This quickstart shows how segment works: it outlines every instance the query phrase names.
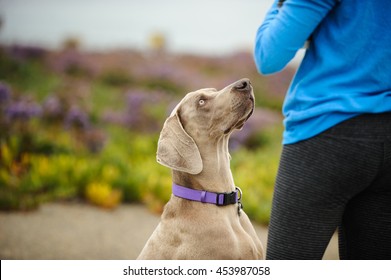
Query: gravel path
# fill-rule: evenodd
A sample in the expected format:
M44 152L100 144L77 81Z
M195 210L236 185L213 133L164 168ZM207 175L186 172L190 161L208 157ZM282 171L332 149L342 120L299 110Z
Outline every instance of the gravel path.
M128 259L135 259L138 255L147 240L159 222L160 217L149 212L144 206L135 204L129 205L122 205L116 209L108 211L85 204L73 203L51 203L41 206L37 211L27 212L0 212L0 259L89 259L93 260ZM334 236L325 255L325 259L338 259L337 238ZM267 227L255 226L257 232L262 242L266 245L267 233Z

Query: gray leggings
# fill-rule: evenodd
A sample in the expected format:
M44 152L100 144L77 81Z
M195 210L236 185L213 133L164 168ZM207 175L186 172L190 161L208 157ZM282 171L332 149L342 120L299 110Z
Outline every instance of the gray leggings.
M339 235L339 250L341 259L391 259L391 113L361 115L346 121L313 138L283 147L274 193L266 257L268 259L321 259L333 233L338 227Z

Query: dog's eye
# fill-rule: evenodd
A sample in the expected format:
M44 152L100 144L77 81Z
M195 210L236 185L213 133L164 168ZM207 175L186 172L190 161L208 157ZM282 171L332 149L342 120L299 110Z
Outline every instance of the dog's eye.
M205 104L205 100L204 99L200 99L199 102L198 102L200 106L203 106Z

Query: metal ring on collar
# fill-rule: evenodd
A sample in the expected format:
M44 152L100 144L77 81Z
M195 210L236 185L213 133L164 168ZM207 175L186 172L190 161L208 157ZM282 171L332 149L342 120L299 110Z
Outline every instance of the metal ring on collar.
M239 196L238 194L238 201L240 201L242 197L242 190L238 187L236 185L236 190L238 190L238 193L241 195Z

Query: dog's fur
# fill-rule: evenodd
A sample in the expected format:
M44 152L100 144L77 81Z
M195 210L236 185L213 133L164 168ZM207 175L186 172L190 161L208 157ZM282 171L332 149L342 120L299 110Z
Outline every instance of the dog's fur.
M231 132L235 129L240 129L252 113L254 106L254 97L250 81L245 78L230 85L219 91L209 88L200 90L187 94L174 110L166 121L161 132L158 146L157 161L173 170L173 181L177 184L190 188L215 192L231 192L235 190L235 185L230 169L230 156L228 150L228 142ZM137 259L263 259L263 248L250 221L244 211L238 214L238 205L218 206L210 204L186 200L173 195L166 205L160 222Z

